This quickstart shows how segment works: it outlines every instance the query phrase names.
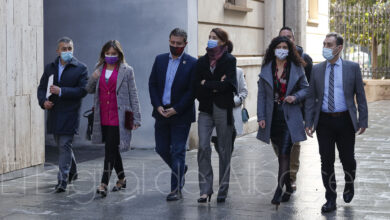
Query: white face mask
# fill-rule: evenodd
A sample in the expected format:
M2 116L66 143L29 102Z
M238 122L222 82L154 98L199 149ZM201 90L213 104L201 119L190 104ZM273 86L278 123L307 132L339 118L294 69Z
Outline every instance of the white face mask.
M282 60L286 59L287 55L288 57L289 51L290 50L284 49L275 49L275 56L279 58L278 59Z

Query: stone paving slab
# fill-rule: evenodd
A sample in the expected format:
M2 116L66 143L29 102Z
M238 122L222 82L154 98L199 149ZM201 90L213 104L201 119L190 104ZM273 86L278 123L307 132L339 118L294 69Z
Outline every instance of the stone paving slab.
M188 170L183 200L175 202L166 202L165 198L169 188L170 175L167 167L154 151L141 149L132 150L123 154L123 160L128 181L126 190L119 192L110 192L104 200L95 194L95 190L100 181L103 164L103 157L79 163L79 180L68 186L67 193L55 194L53 188L56 183L56 169L52 169L23 178L0 182L0 219L193 219L383 219L390 219L390 101L369 102L369 128L365 134L357 137L356 146L357 172L355 199L349 204L345 204L341 198L344 185L342 168L338 159L335 163L338 197L337 201L338 207L336 212L325 215L321 214L320 207L325 201L320 172L320 160L316 138L301 143L301 165L297 179L297 190L288 203L283 203L277 211L270 203L276 183L277 159L270 145L261 144L253 134L238 138L232 160L231 184L226 204L217 204L215 194L210 204L198 204L196 201L199 195L197 171L196 151L188 151L187 156ZM215 176L213 189L217 192L218 170L218 156L213 150L212 161ZM116 181L114 174L109 185L110 190Z

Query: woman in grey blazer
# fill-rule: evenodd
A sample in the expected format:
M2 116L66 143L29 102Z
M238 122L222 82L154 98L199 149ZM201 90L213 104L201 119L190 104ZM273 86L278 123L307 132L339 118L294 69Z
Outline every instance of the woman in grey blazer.
M289 169L290 159L290 153L293 143L306 140L306 136L304 130L303 118L301 108L301 104L304 100L307 94L308 84L304 72L303 67L305 63L298 53L294 44L287 37L276 37L271 42L266 52L259 77L258 86L258 95L257 114L259 126L257 137L260 140L269 144L270 139L274 145L278 147L279 153L278 160L279 164L278 179L278 184L272 202L277 207L282 202L287 202L293 192L290 181ZM284 184L286 187L286 191L282 196Z
M104 169L101 183L96 192L104 197L107 195L107 188L112 169L115 169L119 179L113 189L114 192L126 187L126 183L120 151L128 150L130 148L131 130L137 129L141 124L140 106L139 103L133 68L126 63L121 45L117 40L109 40L103 47L101 51L99 60L95 71L89 80L86 89L89 93L94 93L94 118L92 138L92 143L105 143L105 150Z

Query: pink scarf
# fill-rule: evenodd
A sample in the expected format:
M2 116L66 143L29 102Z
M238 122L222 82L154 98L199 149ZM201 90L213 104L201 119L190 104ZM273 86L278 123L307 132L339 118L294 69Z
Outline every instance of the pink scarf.
M214 48L206 48L207 53L209 57L210 65L213 69L216 65L217 61L221 58L225 51L227 51L227 46L218 46Z

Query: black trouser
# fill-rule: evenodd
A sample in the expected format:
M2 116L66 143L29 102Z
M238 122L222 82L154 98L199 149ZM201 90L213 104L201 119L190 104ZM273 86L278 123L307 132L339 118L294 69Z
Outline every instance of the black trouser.
M355 132L350 116L348 112L344 112L337 115L332 115L324 113L321 113L316 131L317 131L317 137L319 145L319 150L321 158L321 167L323 183L326 190L325 196L327 200L331 200L335 201L337 197L336 188L336 183L334 167L335 157L335 144L336 144L345 175L345 180L346 184L352 184L355 178L356 168L356 162L354 156Z
M103 139L105 143L105 148L104 169L102 178L101 183L108 185L112 170L114 168L117 174L119 179L123 179L125 178L122 160L119 150L119 127L117 126L102 126L102 129Z

